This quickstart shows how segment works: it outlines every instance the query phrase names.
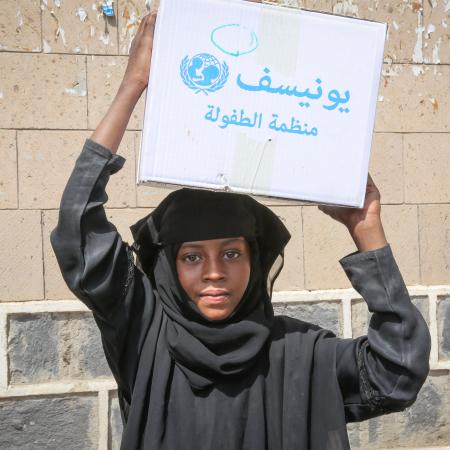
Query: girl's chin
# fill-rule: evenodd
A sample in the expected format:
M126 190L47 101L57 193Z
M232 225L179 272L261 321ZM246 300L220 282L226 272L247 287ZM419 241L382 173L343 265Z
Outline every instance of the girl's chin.
M217 307L206 307L200 309L200 311L204 317L205 317L210 320L216 321L223 320L227 318L231 315L232 311L228 308L223 307L221 308Z

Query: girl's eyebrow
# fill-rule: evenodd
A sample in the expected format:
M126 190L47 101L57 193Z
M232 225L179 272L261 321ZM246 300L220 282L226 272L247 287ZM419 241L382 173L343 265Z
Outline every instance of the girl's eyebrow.
M183 243L181 248L183 249L188 248L201 248L205 246L205 244L200 242L193 242L191 243ZM227 238L229 239L225 239L222 243L223 245L227 245L234 242L243 242L241 238Z

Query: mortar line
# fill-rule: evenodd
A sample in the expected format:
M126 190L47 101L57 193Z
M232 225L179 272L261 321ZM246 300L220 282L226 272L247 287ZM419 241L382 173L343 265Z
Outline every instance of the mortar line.
M116 16L117 34L117 38L116 36L117 44L117 51L119 55L121 51L120 46L120 38L119 17L120 12L119 10L119 6L120 2L118 1L117 0L116 7Z
M109 390L100 390L98 393L98 427L99 425L98 434L98 450L108 450L108 434L109 412Z
M7 314L2 307L0 310L0 389L7 389L8 383L8 370L7 347Z
M88 70L87 66L88 64L87 60L88 56L86 54L85 59L85 74L86 94L86 128L89 129L89 96L88 77Z
M69 382L62 382L62 381L8 386L4 389L0 389L0 398L24 397L35 396L72 394L91 393L97 393L100 391L107 391L117 389L117 384L114 378L110 377L97 380L93 379L84 381L78 381L72 380Z
M126 57L130 55L126 54L121 54L119 48L117 53L86 53L64 52L57 52L41 53L44 55L50 55L57 56L61 55L70 56L86 56L90 55L95 56L109 56L113 57L115 56ZM387 65L391 66L396 65L415 65L434 66L438 67L445 66L450 66L450 63L442 62L436 63L430 62L416 63L411 60L405 61L392 61L387 59L383 59L383 65ZM0 53L7 54L14 54L22 55L26 53L39 54L38 52L21 51L13 50L9 50L5 49ZM422 27L423 25L423 17L422 19ZM315 10L316 13L320 11Z
M42 3L40 0L39 4L40 16L40 35L41 49L40 53L44 54L44 50L43 39L44 41L43 34L43 10L41 7Z
M306 290L306 271L305 252L305 241L304 236L305 238L304 222L304 218L303 214L304 210L304 206L300 206L301 223L302 229L302 253L303 273L303 285Z
M138 187L137 183L138 169L138 160L140 157L140 148L139 150L137 149L138 143L138 136L137 132L133 132L133 136L134 164L134 179L136 183L135 186L135 208L138 208Z
M382 201L382 206L400 206L404 205L413 206L441 205L449 206L449 202L422 203L405 203L407 204L399 203L383 203ZM270 207L292 207L290 208L299 207L313 207L319 204L303 205L295 205L279 203L266 202L264 205ZM19 208L25 211L57 211L60 209L57 207L36 208L32 207ZM129 209L131 206L116 206L112 207L104 207L108 210L118 210ZM17 211L17 208L2 208L1 211ZM153 186L152 184L143 183L138 186ZM148 206L137 206L136 208L146 209Z
M423 280L422 261L421 246L421 234L420 229L421 231L420 222L421 216L420 212L420 208L419 205L416 205L417 211L417 223L418 243L418 248L419 268L419 279L422 284Z
M0 130L7 130L30 131L90 131L94 131L95 128L62 128L54 127L56 128L33 127L0 127ZM416 134L442 135L446 135L450 134L450 131L399 131L381 130L379 131L374 131L374 134L397 134L401 135ZM143 128L137 128L127 127L125 131L134 131L141 132ZM91 54L86 56L92 56Z
M43 299L46 299L46 286L45 267L45 262L44 241L44 231L43 233L44 227L44 211L41 210L40 218L41 232L41 248L42 266L43 286Z
M437 319L437 294L433 293L429 293L429 324L431 339L430 365L436 365L439 361L438 342Z
M352 328L352 307L351 296L346 296L342 298L343 316L343 337L346 338L351 338L353 337Z
M18 141L19 137L18 134L18 130L16 130L15 136L15 140L16 160L16 193L17 197L16 198L16 208L14 209L19 209L19 155L18 146L19 146Z
M10 314L19 313L29 314L47 312L90 312L89 308L77 299L71 299L51 300L47 299L45 300L29 300L9 302L2 302L0 305L0 311ZM361 295L352 288L346 289L310 290L286 291L273 291L272 303L284 303L307 302L311 303L320 301L341 302L343 298L348 297L352 299L361 299ZM408 293L412 296L438 296L450 294L450 285L423 286L417 285L408 287Z
M76 298L75 300L35 300L15 302L4 302L2 305L2 309L7 313L32 313L55 312L89 312L89 308Z
M402 194L403 200L402 204L406 204L406 176L405 157L405 136L403 133L401 136L402 156L402 161L403 177L403 181L402 186L403 190Z

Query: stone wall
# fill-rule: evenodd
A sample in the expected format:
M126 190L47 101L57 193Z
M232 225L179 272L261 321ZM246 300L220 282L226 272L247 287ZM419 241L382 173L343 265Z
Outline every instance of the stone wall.
M61 193L85 140L92 133L113 99L126 67L128 49L141 17L147 13L144 0L116 0L114 18L105 20L92 0L3 0L0 24L0 233L3 241L0 250L0 449L97 449L120 448L121 423L114 383L104 358L99 335L90 312L66 289L49 242L49 233L55 227ZM415 404L408 410L348 427L353 449L450 447L450 43L450 4L448 0L341 0L286 0L278 4L389 22L370 171L382 194L382 217L388 238L413 299L430 326L432 338L431 373ZM285 267L275 287L275 311L318 323L344 337L360 336L367 329L368 311L348 282L337 261L355 248L345 229L311 205L273 200L267 204L283 219L293 236L287 248ZM132 241L128 226L143 216L167 194L167 190L134 185L144 106L142 97L133 114L118 152L128 159L123 169L111 178L108 188L107 214L127 242Z

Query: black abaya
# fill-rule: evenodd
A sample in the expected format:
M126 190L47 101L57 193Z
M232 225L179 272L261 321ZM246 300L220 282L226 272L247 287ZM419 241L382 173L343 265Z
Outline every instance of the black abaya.
M66 283L79 299L91 309L101 332L105 354L118 385L121 408L125 422L121 449L213 449L238 450L349 449L345 422L362 420L385 413L402 410L413 402L427 375L430 340L426 323L410 300L389 245L381 249L347 256L341 263L356 290L363 296L373 314L367 335L356 339L338 339L330 332L308 323L282 316L272 317L267 337L245 370L206 373L209 383L204 383L205 372L197 367L199 356L195 350L189 359L183 333L192 334L196 328L183 325L173 328L174 320L161 294L171 296L176 284L166 251L158 251L155 273L148 276L135 266L131 249L121 238L114 226L107 221L103 206L107 199L105 188L110 176L123 167L124 159L88 138L63 194L58 225L51 235L51 241ZM175 351L176 339L180 339L183 361ZM252 320L247 315L239 321Z

